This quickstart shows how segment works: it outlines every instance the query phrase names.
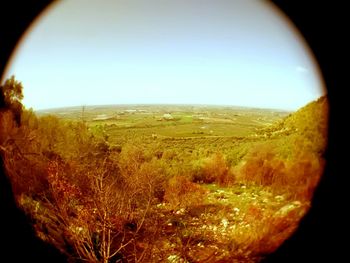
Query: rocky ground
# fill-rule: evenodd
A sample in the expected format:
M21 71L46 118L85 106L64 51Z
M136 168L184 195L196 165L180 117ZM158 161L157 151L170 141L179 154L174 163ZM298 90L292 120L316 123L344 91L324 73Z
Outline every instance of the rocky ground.
M209 190L204 202L186 207L180 207L171 210L166 203L161 203L156 206L161 219L161 237L155 243L153 255L154 262L252 262L258 262L264 255L272 252L295 230L300 220L307 210L309 204L294 200L288 200L282 195L275 195L261 187L241 185L225 188L213 184L202 186Z

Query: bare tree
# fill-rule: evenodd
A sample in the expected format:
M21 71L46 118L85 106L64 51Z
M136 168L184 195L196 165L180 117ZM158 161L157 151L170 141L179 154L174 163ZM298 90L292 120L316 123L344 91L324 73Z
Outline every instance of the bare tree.
M140 231L144 224L151 206L152 196L152 187L150 183L146 183L148 191L139 187L139 183L134 180L125 180L119 175L114 173L111 162L106 157L99 166L89 170L85 169L84 175L88 181L89 189L84 189L72 183L64 174L58 161L52 161L48 167L48 179L50 183L49 194L41 201L39 213L35 214L38 230L42 238L51 243L70 256L88 262L110 262L112 258L117 259L128 258L128 261L140 262L145 258L146 250L151 247L147 246L142 250L136 249ZM141 194L144 199L139 199Z

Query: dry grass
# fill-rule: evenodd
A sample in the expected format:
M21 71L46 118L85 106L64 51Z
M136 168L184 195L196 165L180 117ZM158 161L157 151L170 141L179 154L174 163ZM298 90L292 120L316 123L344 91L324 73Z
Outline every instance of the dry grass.
M165 201L169 203L174 209L180 207L186 207L203 202L204 197L206 193L206 190L198 184L192 182L187 178L183 176L175 176L169 180L168 184L165 190L165 195L164 197Z

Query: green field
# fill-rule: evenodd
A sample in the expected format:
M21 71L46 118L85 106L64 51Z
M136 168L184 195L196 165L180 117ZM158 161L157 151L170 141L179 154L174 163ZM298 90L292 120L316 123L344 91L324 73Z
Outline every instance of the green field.
M214 147L221 147L226 144L229 147L238 140L255 136L257 130L266 127L288 115L287 111L224 106L158 105L121 105L117 106L94 106L78 107L55 109L36 112L40 116L48 114L52 114L61 119L86 122L92 131L99 135L103 134L108 137L108 142L112 145L121 145L131 139L140 138L145 143L151 143L160 142L166 147L173 147L196 148L196 145L206 145L210 144Z

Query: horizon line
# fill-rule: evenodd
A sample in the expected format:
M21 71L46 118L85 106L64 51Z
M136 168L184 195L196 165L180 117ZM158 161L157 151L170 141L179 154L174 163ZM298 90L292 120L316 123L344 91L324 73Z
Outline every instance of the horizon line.
M299 109L292 109L274 108L259 106L238 105L228 104L216 104L196 103L120 103L116 104L85 104L65 106L56 106L48 108L44 108L36 109L30 107L26 109L31 109L35 112L56 110L68 108L72 108L95 107L105 107L110 106L108 107L129 106L134 106L132 107L139 106L188 106L211 107L223 107L240 108L253 109L270 110L290 112L293 112ZM312 102L311 100L309 103ZM303 107L302 105L300 108Z
M77 105L59 106L55 106L47 108L43 108L35 109L32 107L27 107L24 105L27 110L31 109L36 112L42 111L55 110L67 108L73 108L90 107L121 106L155 106L153 105L162 106L189 106L224 107L247 108L254 109L275 110L291 112L294 112L305 106L310 103L316 101L328 94L326 93L314 99L295 109L280 108L274 107L253 106L247 105L222 104L206 103L125 103L109 104L111 103L103 104L81 104Z

